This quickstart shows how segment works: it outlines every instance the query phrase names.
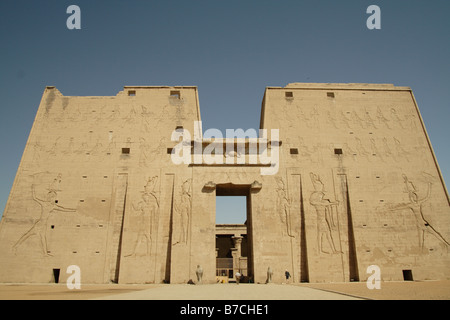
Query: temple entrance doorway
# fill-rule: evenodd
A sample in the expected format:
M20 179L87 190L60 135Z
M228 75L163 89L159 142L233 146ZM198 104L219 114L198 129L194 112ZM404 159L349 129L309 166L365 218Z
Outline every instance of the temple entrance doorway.
M253 276L252 260L251 215L251 198L249 185L218 184L216 188L216 280L221 283L236 282L236 272L241 275L240 282L252 282Z

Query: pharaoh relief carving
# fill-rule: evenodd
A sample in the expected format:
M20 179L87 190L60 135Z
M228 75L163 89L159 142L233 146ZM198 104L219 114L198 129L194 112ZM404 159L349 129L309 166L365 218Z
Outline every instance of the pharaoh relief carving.
M124 257L130 257L146 255L151 255L152 238L153 228L158 216L159 208L160 204L159 203L158 191L155 190L158 179L158 176L154 176L149 178L142 192L141 200L139 202L132 204L133 212L135 218L134 223L137 228L137 236L132 251Z
M310 176L314 189L310 196L310 204L316 209L317 219L317 242L320 253L331 254L343 253L335 246L335 241L333 237L332 230L337 227L334 217L335 213L337 215L338 206L339 202L325 198L325 194L324 185L321 180L319 175L317 175L311 172Z
M408 210L414 216L418 233L418 243L420 248L423 249L425 244L425 235L432 235L442 243L446 247L450 246L450 243L439 233L435 227L430 224L424 216L423 207L424 203L428 201L431 195L432 183L434 177L422 171L422 177L426 180L428 180L427 185L427 191L419 195L419 190L413 182L409 180L407 176L403 174L404 186L404 192L408 193L409 201L410 202L391 205L389 207L391 211L404 210Z
M190 223L191 215L191 201L192 203L191 187L192 179L188 179L183 182L181 186L181 190L178 197L179 200L175 202L174 210L175 212L175 232L173 245L182 244L187 244L188 240L189 227Z
M16 254L21 245L34 235L38 239L42 254L47 257L51 255L48 250L47 238L48 222L49 217L54 213L59 212L76 212L76 209L64 207L58 203L58 194L61 190L60 187L62 176L60 173L47 185L45 197L41 198L36 194L36 186L42 187L37 181L36 177L42 173L38 173L33 176L34 182L31 186L32 198L40 207L40 214L38 219L34 222L33 226L20 237L14 244L12 248L14 253Z

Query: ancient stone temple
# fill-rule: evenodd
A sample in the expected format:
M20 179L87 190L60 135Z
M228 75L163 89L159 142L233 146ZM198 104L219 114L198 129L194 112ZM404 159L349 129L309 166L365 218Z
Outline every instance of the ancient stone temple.
M266 283L269 269L272 283L284 282L286 269L292 275L291 282L365 281L370 275L366 269L374 264L380 268L382 280L445 279L450 277L450 211L448 194L428 136L411 89L385 84L317 84L293 83L283 87L267 87L262 102L260 130L246 130L243 137L202 131L197 87L127 86L115 96L65 96L54 87L45 88L0 225L0 282L63 282L68 278L67 267L74 265L80 267L82 283L185 283L198 280L196 270L202 270L202 283L215 283L222 267L218 265L222 246L229 244L225 258L232 259L227 272L241 270L250 282ZM245 196L247 216L245 225L216 227L215 206L216 196Z

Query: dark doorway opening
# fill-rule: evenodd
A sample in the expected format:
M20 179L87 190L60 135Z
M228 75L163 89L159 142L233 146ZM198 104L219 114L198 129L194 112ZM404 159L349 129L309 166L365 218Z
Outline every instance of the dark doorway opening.
M404 281L413 281L413 279L412 270L402 270L403 276Z
M60 269L53 269L53 282L55 283L59 283L60 271Z

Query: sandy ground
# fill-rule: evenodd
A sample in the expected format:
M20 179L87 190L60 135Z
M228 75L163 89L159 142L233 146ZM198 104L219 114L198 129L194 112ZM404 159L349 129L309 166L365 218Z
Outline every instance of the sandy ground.
M365 282L341 283L321 284L302 284L302 286L306 286L318 289L361 297L368 299L383 300L450 300L450 280L446 280L444 281L423 281L405 282L401 281L397 282L381 282L381 288L369 290L367 287Z
M283 285L279 284L262 285L254 284L240 284L182 285L82 285L80 290L70 290L63 284L48 284L40 285L18 284L0 284L0 300L84 300L93 299L174 300L224 300L228 299L239 300L301 300L305 299L312 300L324 299L329 300L342 300L360 298L364 299L389 300L450 300L450 281L424 281L422 282L381 282L381 289L369 290L364 282L356 283L308 284Z

